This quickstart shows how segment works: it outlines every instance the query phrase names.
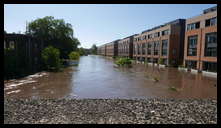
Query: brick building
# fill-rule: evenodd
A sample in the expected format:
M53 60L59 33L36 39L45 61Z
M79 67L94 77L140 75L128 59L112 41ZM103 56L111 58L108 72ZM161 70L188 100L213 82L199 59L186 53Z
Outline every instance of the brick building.
M158 26L151 29L146 30L139 34L134 36L134 41L133 58L139 61L143 61L154 63L158 63L159 59L161 58L163 63L168 66L171 65L176 66L182 64L183 60L184 36L185 37L184 32L185 34L185 19L178 19L173 21L172 21L163 25Z
M130 36L123 39L119 40L118 45L118 56L122 57L126 57L133 58L133 44L134 36L138 34L136 34L131 36Z
M106 44L99 46L97 50L99 56L100 55L106 56Z
M184 64L187 68L192 69L198 70L199 72L202 71L217 72L217 6L204 10L202 14L186 20L185 44L184 57Z
M110 56L113 57L118 56L118 41L120 40L116 40L112 42L106 44L106 56Z

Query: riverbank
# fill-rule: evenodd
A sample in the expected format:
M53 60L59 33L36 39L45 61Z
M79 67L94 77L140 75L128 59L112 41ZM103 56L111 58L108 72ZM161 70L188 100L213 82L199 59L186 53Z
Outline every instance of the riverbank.
M129 124L133 123L144 124L181 124L186 123L190 124L194 124L198 123L203 124L217 124L217 100L203 99L205 100L193 99L135 99L131 100L127 99L61 99L57 100L49 99L4 99L4 124L13 124L17 123L28 124L26 123L37 124L45 123L50 124L65 124L69 123L74 124L90 123L101 124Z

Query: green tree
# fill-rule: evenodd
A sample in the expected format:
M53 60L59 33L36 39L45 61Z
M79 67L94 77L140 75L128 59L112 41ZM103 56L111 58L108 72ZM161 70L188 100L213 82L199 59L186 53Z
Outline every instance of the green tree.
M81 47L81 48L78 49L78 51L80 55L81 56L86 54L85 49Z
M42 55L43 63L44 63L46 67L44 67L48 70L58 71L60 69L61 65L60 54L59 50L51 46L50 46L46 48L42 51Z
M53 19L55 18L51 16L47 16L43 18L39 18L33 21L28 24L28 28L26 32L26 34L27 34L31 35L40 39L44 42L44 46L46 47L50 45L60 50L61 58L63 59L67 59L69 54L71 51L75 51L77 50L77 46L81 44L80 43L78 39L73 36L74 31L71 24L67 23L62 19Z
M92 55L93 54L95 54L96 56L97 52L97 47L94 43L91 48Z
M69 59L74 60L78 60L80 58L80 54L77 52L71 52L69 55Z

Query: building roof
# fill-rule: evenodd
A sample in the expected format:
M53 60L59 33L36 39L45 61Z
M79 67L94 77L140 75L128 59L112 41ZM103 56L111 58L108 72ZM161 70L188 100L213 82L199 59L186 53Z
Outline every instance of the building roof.
M177 24L182 22L186 20L184 19L177 19L166 23L162 25L157 26L150 29L148 29L144 31L141 32L144 33L154 30L155 30L162 27L167 26L165 25Z

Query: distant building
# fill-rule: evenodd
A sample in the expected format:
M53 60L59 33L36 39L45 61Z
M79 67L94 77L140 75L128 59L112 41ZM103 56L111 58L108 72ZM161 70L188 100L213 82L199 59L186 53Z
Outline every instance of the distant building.
M130 36L129 37L125 37L124 39L119 40L118 45L118 56L122 57L126 57L133 58L133 46L134 36L137 34Z
M184 64L186 67L200 71L218 72L217 71L217 6L204 10L202 14L186 20L185 44L184 55Z
M118 41L120 40L115 40L115 41L105 44L106 46L106 56L108 56L113 57L118 56Z
M97 50L99 56L100 55L106 56L106 45L105 44L100 46L99 46Z

